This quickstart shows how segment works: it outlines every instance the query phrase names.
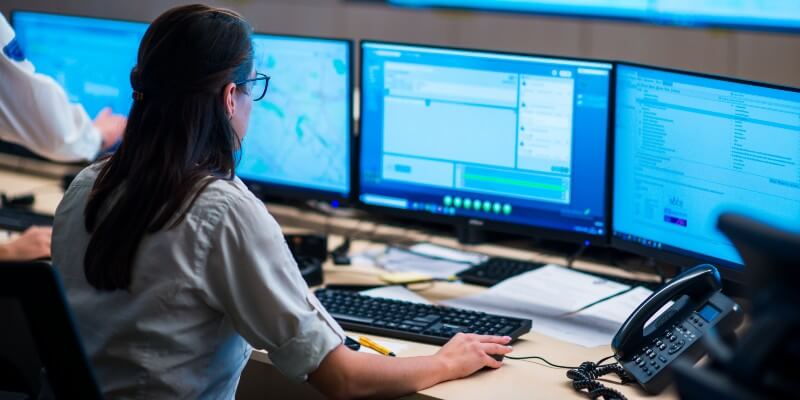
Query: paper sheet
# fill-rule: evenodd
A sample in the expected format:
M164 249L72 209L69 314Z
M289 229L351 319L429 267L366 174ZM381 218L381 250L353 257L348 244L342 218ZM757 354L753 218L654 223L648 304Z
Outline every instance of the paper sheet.
M451 248L429 243L421 243L408 247L412 252L423 255L459 262L467 263L475 265L480 263L488 259L488 256L482 254Z
M471 264L464 262L459 262L439 259L435 259L408 251L395 248L388 248L384 250L373 250L351 256L351 262L355 264L365 265L375 265L391 272L413 272L422 273L438 279L446 279L465 269L469 268Z
M399 285L389 286L381 287L360 292L360 294L375 297L379 297L411 302L421 304L431 304L428 300L403 286Z
M609 343L619 327L638 304L651 294L649 290L642 288L635 288L627 292L628 286L576 271L553 265L549 265L507 280L478 295L449 300L442 303L451 306L465 308L529 319L533 321L533 330L566 341L588 347L592 347ZM573 312L596 301L623 292L623 294L573 314Z

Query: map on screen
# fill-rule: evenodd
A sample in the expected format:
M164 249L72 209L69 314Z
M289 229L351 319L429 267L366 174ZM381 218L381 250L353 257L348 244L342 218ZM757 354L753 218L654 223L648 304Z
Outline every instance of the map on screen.
M344 41L262 35L254 35L256 70L271 77L267 94L263 99L253 104L249 128L243 143L242 156L236 173L245 180L345 194L349 193L350 121L350 86L349 43Z

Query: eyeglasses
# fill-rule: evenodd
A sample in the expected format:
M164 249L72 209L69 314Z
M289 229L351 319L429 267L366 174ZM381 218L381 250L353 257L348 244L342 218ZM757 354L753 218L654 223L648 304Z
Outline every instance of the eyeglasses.
M262 99L265 95L267 91L269 83L270 77L262 73L257 72L255 78L243 80L244 81L234 82L237 86L242 85L246 85L247 91L252 97L254 101L258 101Z

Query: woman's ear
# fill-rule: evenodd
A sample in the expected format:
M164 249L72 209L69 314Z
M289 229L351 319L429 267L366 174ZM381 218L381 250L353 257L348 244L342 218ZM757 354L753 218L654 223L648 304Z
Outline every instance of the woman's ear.
M225 105L228 118L231 119L235 113L235 104L234 97L236 90L237 85L231 82L226 85L223 90L223 102Z

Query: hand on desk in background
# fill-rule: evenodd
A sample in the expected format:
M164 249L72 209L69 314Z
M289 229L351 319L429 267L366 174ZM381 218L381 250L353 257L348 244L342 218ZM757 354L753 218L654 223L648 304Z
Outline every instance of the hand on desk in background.
M112 113L111 107L105 107L99 112L94 121L94 125L101 134L102 143L101 148L102 150L106 150L121 140L127 123L127 118L122 115Z
M0 261L27 261L44 258L50 258L51 254L51 244L52 228L48 227L30 227L19 236L9 242L0 244Z

